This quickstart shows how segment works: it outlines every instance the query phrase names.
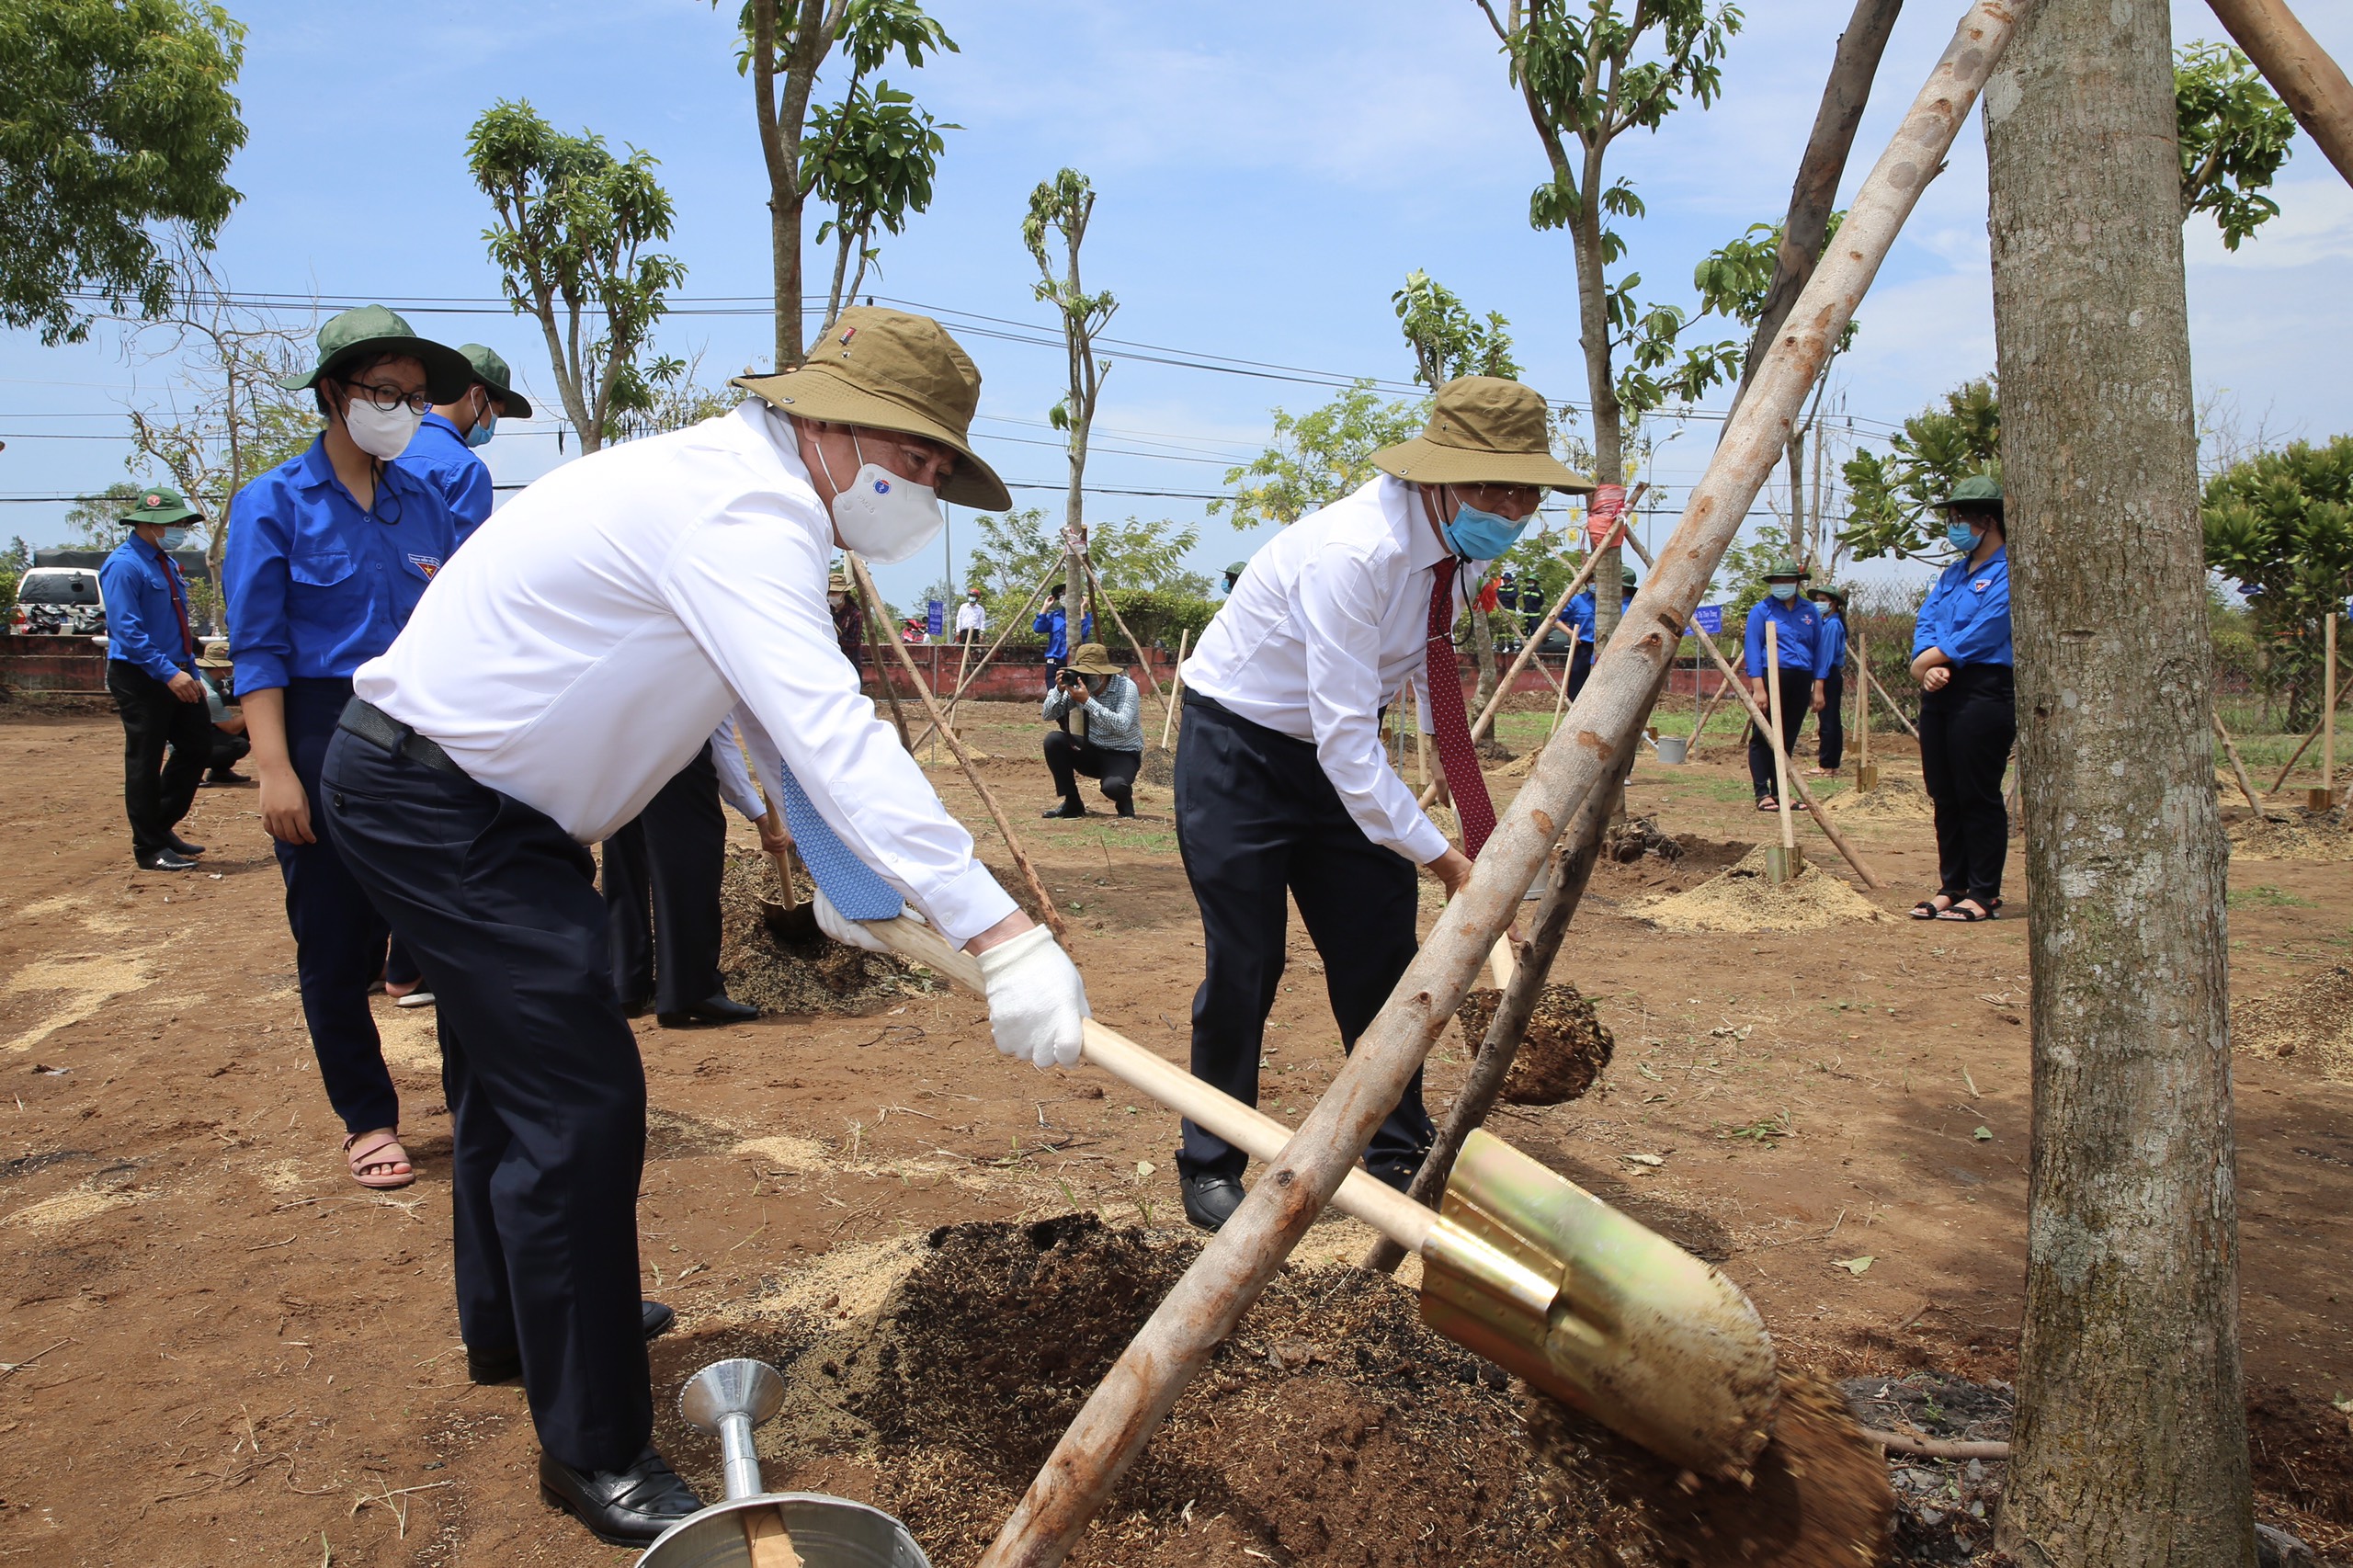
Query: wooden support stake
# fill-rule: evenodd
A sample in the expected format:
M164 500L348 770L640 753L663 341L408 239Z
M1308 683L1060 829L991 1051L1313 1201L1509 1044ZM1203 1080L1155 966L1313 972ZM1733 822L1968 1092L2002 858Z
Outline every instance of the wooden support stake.
M883 625L880 613L881 599L860 567L852 575L853 589L858 595L867 628L870 648L874 645L878 631L892 649L896 650L910 677L920 689L922 682L894 630ZM876 675L885 695L902 747L913 754L918 743L911 738L902 704L889 670L877 653L875 657ZM855 552L845 551L845 560L857 562Z
M1164 695L1150 665L1148 652L1128 628L1104 587L1089 559L1082 556L1081 562L1088 581L1094 589L1096 600L1101 604L1131 647L1144 676L1145 682L1154 699L1163 701L1170 716L1174 716L1174 698Z
M1170 1409L1261 1293L1329 1202L1380 1123L1390 1115L1500 935L1518 915L1527 887L1569 821L1623 766L1682 631L1777 460L1787 433L1929 179L1940 169L2021 21L2035 16L2039 0L1975 0L1851 202L1836 244L1824 254L1722 435L1654 571L1527 784L1503 812L1468 881L1448 903L1385 1004L1291 1140L1263 1167L1244 1201L1154 1312L1063 1435L975 1568L1050 1568L1063 1562Z
M1865 673L1869 685L1879 693L1883 702L1898 722L1916 741L1919 736L1919 732L1876 677L1866 669Z
M949 711L951 718L955 705L961 701L972 683L978 680L1006 640L1061 570L1059 562L1030 591L1017 612L1011 617L966 678L961 679L957 689L950 699ZM917 737L918 743L929 737L927 730L925 734Z
M2279 792L2296 765L2313 742L2320 738L2327 723L2327 716L2324 715L2323 724L2317 724L2302 739L2275 778L2267 794ZM2353 695L2353 687L2348 687L2347 692L2339 694L2338 702L2340 706L2347 695Z
M2238 787L2259 821L2268 816L2260 800L2255 792L2242 759L2232 736L2221 718L2218 710L2210 710L2212 727L2222 744Z
M1182 698L1183 681L1183 666L1189 638L1189 627L1180 630L1180 644L1160 744L1162 749L1165 750L1169 747L1171 733Z
M946 723L938 699L917 676L914 664L904 646L893 641L892 645L939 733L945 737L962 771L995 823L1017 866L1040 907L1044 922L1059 939L1067 930L1057 908L1029 858L1009 818L982 777L962 742ZM845 558L861 592L874 596L866 565L855 551L845 551Z

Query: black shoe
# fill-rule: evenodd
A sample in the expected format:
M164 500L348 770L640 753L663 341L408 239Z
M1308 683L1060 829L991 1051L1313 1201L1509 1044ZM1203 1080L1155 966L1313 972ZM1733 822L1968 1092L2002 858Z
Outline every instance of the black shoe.
M755 1020L761 1016L758 1008L731 1000L722 990L692 1005L683 1010L657 1014L657 1022L663 1028L682 1028L709 1024L715 1025L739 1024Z
M653 1542L669 1527L700 1509L702 1504L695 1493L649 1444L627 1469L615 1471L575 1470L542 1451L539 1470L542 1499L578 1518L600 1541L616 1546L640 1546Z
M1088 813L1082 802L1075 801L1066 801L1040 813L1042 818L1046 820L1084 818Z
M1116 799L1116 813L1119 818L1132 819L1137 813L1131 798L1120 797Z
M521 1376L519 1352L513 1349L499 1351L480 1351L469 1346L466 1355L470 1381L485 1386L513 1381ZM644 1338L649 1342L669 1331L676 1324L676 1312L665 1303L648 1300L642 1301L642 1326Z
M1239 1207L1246 1193L1236 1176L1219 1175L1196 1175L1180 1176L1180 1189L1187 1220L1199 1229L1216 1233Z
M251 781L247 777L231 770L209 775L199 781L202 786L233 786L245 784Z
M205 854L206 846L187 841L173 831L166 835L172 849L180 856L192 858Z
M1407 1191L1421 1165L1420 1161L1407 1162L1397 1160L1390 1160L1378 1163L1368 1163L1367 1169L1376 1179L1402 1193Z
M136 857L138 867L147 870L174 872L190 870L197 868L198 862L168 848Z

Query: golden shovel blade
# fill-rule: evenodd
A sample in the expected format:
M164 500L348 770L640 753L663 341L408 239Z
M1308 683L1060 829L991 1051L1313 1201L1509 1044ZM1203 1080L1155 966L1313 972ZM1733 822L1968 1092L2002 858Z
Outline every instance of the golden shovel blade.
M1474 1131L1455 1165L1437 1226L1424 1249L1423 1318L1432 1328L1667 1459L1708 1477L1742 1478L1770 1437L1779 1392L1775 1351L1760 1317L1745 1294L1714 1268L1497 1139ZM1552 1284L1549 1291L1529 1290L1532 1278Z

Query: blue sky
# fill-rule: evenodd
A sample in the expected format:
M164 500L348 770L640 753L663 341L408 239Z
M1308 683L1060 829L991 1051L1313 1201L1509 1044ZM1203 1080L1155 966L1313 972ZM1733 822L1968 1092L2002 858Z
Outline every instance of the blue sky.
M1089 284L1118 294L1114 337L1211 356L1402 381L1411 370L1388 298L1415 267L1510 320L1527 380L1555 398L1584 399L1568 242L1524 221L1541 158L1483 17L1471 0L1144 6L1057 0L935 0L961 52L892 79L955 123L933 210L884 247L878 296L1050 327L1017 229L1029 187L1065 164L1088 173L1100 195L1086 259ZM537 327L494 308L498 286L479 238L489 211L463 169L463 137L477 113L500 97L526 97L554 121L654 152L679 211L673 250L689 271L661 347L702 355L706 376L765 361L768 280L765 196L747 84L736 74L732 15L701 0L530 0L504 6L231 2L250 30L241 91L251 136L232 174L246 199L223 234L219 267L233 288L324 298L480 301L462 313L403 306L423 332L498 346L544 407L556 405ZM2353 430L2353 392L2340 369L2353 325L2353 193L2303 138L2275 193L2286 213L2234 256L2200 223L2191 229L2189 282L2198 382L2279 436ZM1688 303L1690 267L1706 249L1781 211L1847 0L1781 0L1749 6L1718 104L1622 142L1612 156L1649 204L1627 233L1644 296ZM1836 391L1863 430L1881 429L1993 363L1982 136L1972 123L1881 276ZM1108 488L1205 494L1263 441L1273 404L1303 410L1329 394L1313 384L1142 362L1114 352L1089 481ZM139 362L113 340L54 350L23 332L0 336L0 496L82 493L120 477L126 406L168 396L171 361ZM1063 461L1042 418L1060 395L1060 350L971 336L985 381L978 434L1007 479L1059 485ZM1851 190L1949 36L1959 5L1907 6L1847 178ZM546 418L503 434L487 454L501 482L527 481L560 460ZM1654 475L1676 498L1703 465L1715 426L1696 422L1662 449ZM1093 515L1202 517L1199 499L1105 495ZM2306 20L2338 60L2353 60L2353 7L2303 6ZM53 538L63 506L6 505L0 537ZM1253 540L1209 518L1195 560L1208 569L1247 551ZM905 597L938 572L939 552L884 573L885 593ZM2176 6L2179 39L2221 36L2202 6ZM1054 489L1035 489L1016 501L1059 506Z

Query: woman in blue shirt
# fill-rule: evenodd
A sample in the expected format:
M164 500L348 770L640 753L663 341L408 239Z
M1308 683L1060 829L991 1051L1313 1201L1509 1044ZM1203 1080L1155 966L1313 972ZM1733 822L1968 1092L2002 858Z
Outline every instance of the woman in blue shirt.
M352 1176L368 1188L403 1187L415 1176L397 1135L397 1101L369 1004L369 990L383 971L389 930L324 834L324 813L313 813L322 763L359 665L387 649L457 540L453 517L429 479L395 464L430 406L462 395L473 371L457 351L417 336L396 312L372 305L335 315L320 329L315 369L282 384L313 391L326 428L302 455L256 479L235 496L223 574L237 690L248 728L262 812L281 868L305 1018L330 1101L347 1129L344 1148Z
M1779 728L1783 755L1794 769L1798 740L1807 713L1824 709L1830 650L1824 633L1824 619L1815 605L1798 597L1800 585L1811 574L1793 558L1782 557L1772 562L1764 574L1768 593L1751 608L1745 624L1745 658L1752 698L1760 711L1770 713L1766 628L1772 626L1781 707ZM1776 756L1769 737L1753 722L1749 729L1747 753L1757 811L1779 811Z
M1914 918L1972 922L1994 918L2002 905L2001 881L2008 844L2008 819L2001 787L2016 733L2007 572L2001 487L1995 478L1978 476L1961 481L1944 504L1948 540L1961 557L1943 571L1918 615L1911 669L1924 690L1919 733L1924 783L1933 801L1940 867L1940 890L1911 911Z

